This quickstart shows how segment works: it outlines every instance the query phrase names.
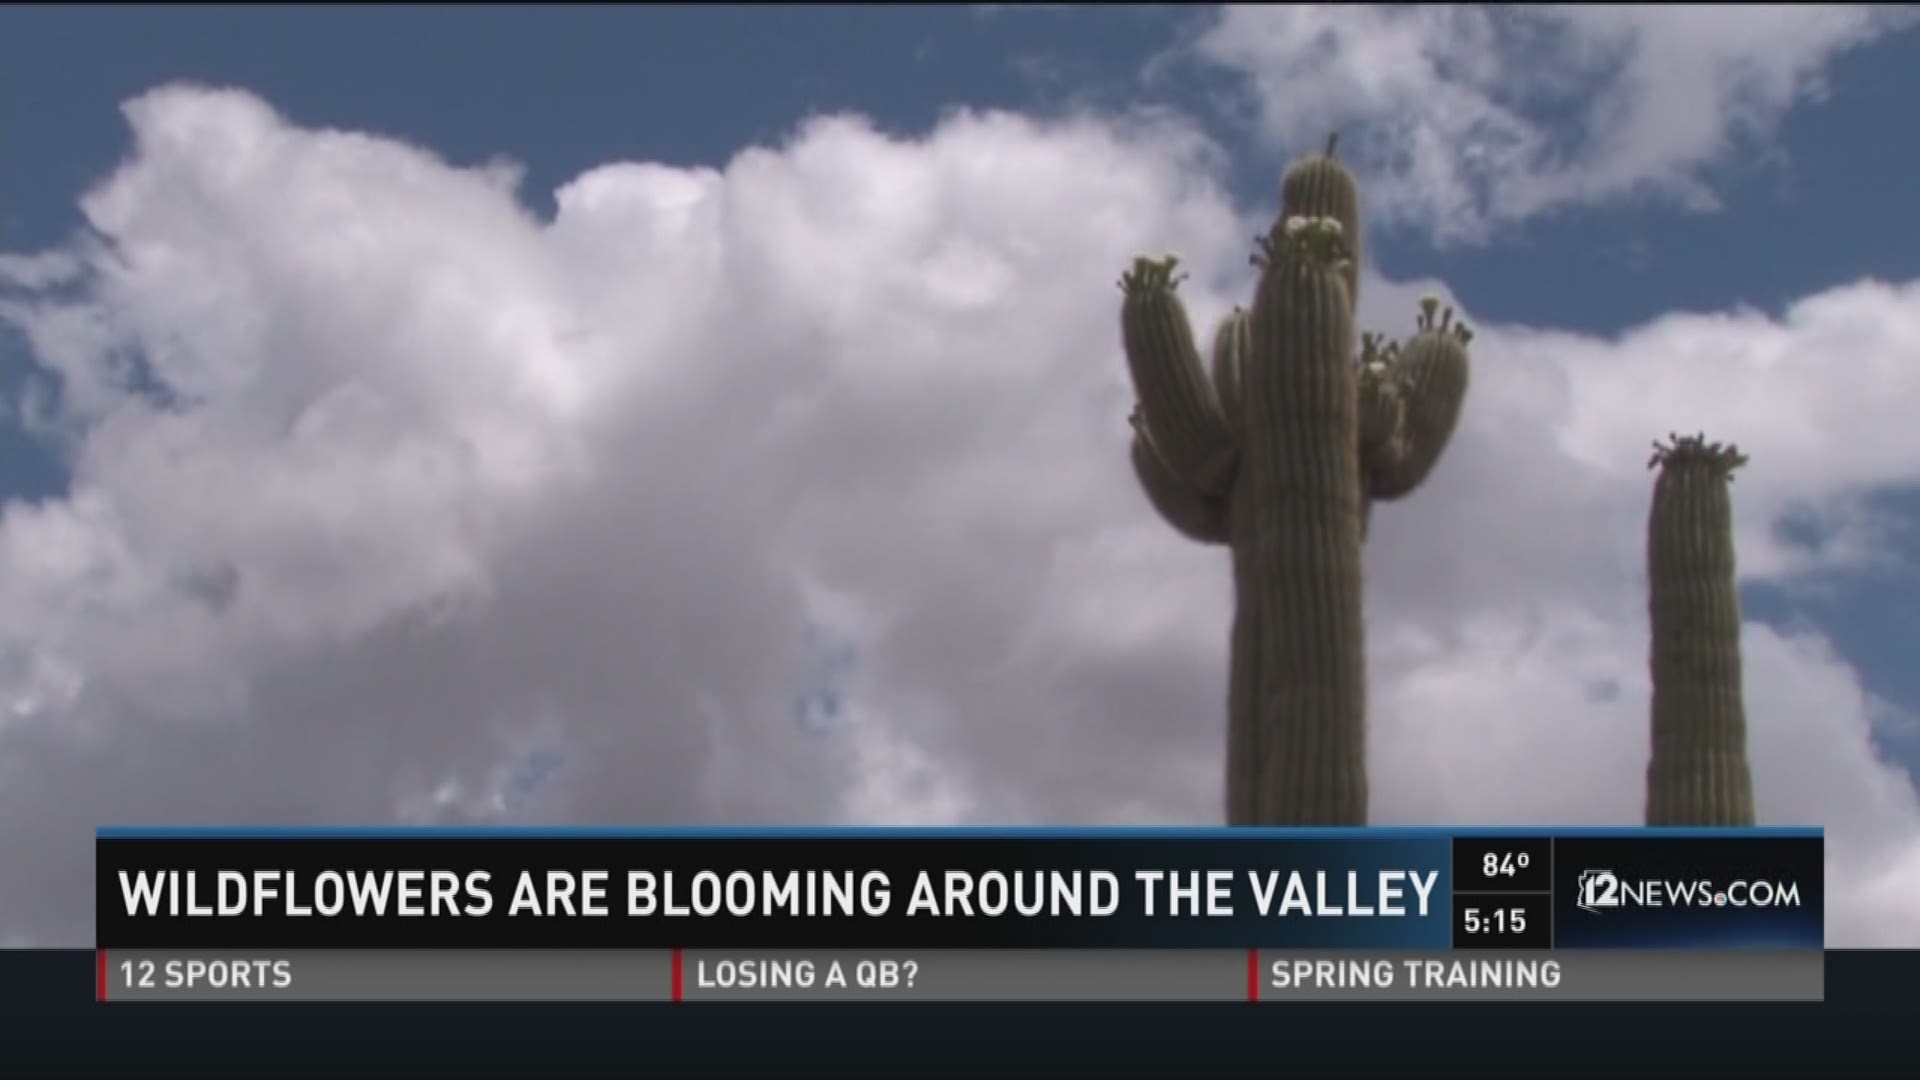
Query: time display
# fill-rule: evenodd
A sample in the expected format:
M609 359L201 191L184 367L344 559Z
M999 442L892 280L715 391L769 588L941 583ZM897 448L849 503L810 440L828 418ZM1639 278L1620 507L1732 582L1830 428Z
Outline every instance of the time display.
M1466 933L1475 935L1520 936L1525 935L1528 924L1528 913L1523 906L1501 906L1487 907L1467 905L1461 913L1461 927Z
M1548 892L1526 893L1456 892L1453 897L1453 944L1456 949L1488 950L1545 949L1551 948L1553 936L1553 913Z

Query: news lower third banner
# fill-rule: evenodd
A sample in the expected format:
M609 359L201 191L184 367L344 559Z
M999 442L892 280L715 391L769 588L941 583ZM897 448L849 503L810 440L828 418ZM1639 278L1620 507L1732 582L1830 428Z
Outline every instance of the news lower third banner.
M1823 840L1819 830L1057 829L214 829L104 828L96 836L96 932L101 1000L1165 1001L1412 1000L1818 1000L1823 996Z

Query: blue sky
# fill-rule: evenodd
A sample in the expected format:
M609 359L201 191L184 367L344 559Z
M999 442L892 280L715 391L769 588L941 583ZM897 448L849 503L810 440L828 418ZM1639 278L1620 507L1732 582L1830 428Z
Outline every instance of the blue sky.
M1600 364L1631 364L1635 335L1679 317L1741 312L1769 327L1804 299L1869 278L1896 284L1920 279L1905 177L1920 173L1920 144L1887 120L1920 98L1920 34L1907 27L1820 25L1768 35L1701 31L1696 16L1583 15L1570 32L1602 43L1564 85L1531 68L1510 94L1473 75L1472 25L1431 16L1454 41L1433 51L1427 87L1465 87L1474 125L1456 131L1434 118L1426 133L1533 137L1562 164L1505 189L1477 174L1470 155L1419 160L1390 107L1393 78L1355 84L1390 88L1329 120L1283 116L1259 80L1325 43L1346 58L1323 85L1366 69L1370 25L1402 14L1305 15L1287 25L1232 21L1207 8L717 7L13 7L0 12L0 253L18 256L64 247L84 225L78 200L135 156L125 104L176 81L244 91L270 107L290 131L343 130L422 147L455 171L507 158L524 170L517 198L544 225L557 214L556 191L612 162L732 171L746 147L791 150L809 116L852 113L900 145L931 145L954 109L1000 110L1045 122L1173 116L1217 151L1190 173L1219 186L1227 210L1251 220L1269 212L1279 169L1314 143L1299 133L1340 125L1360 164L1384 169L1368 255L1387 292L1436 280L1479 322L1504 327L1522 365L1526 346L1584 348ZM1920 634L1920 582L1913 574L1920 475L1867 471L1874 479L1836 494L1803 477L1761 496L1773 545L1754 565L1805 565L1799 572L1757 572L1746 591L1749 614L1790 634L1811 627L1876 696L1920 714L1920 677L1909 661ZM825 699L852 718L936 692L861 685L847 658L880 659L861 629L904 620L900 640L916 640L910 605L820 554L808 609L768 667L827 679L790 706L818 729ZM68 505L73 453L11 421L0 427L0 498ZM1759 87L1718 109L1713 132L1656 122L1704 85L1677 73L1695 34L1722 78ZM19 325L0 316L0 373L10 402L49 367ZM1469 196L1446 206L1448 228L1421 217L1425 176L1461 180ZM539 744L513 773L517 792L582 755ZM1075 687L1130 664L1074 653L1046 670ZM1872 730L1882 749L1920 777L1920 739L1893 723ZM1428 573L1390 534L1380 542L1384 582ZM1874 526L1874 560L1828 558L1865 520ZM1769 467L1767 428L1714 431L1752 448L1755 474ZM530 709L565 731L573 704L559 690ZM1575 409L1563 445L1634 423L1583 420ZM1144 248L1177 231L1175 215L1114 242ZM300 679L300 662L276 653L259 680ZM473 557L505 592L507 554ZM839 613L828 660L821 655L822 610ZM1007 623L983 638L1051 637ZM1288 68L1294 94L1313 97L1313 77ZM1665 432L1668 413L1649 408L1645 439ZM1541 209L1502 209L1501 192L1541 202ZM1168 562L1160 577L1217 570ZM1798 437L1846 441L1846 425L1812 435ZM589 814L594 803L576 801L555 813ZM944 735L920 747L937 763ZM1096 358L1112 343L1085 342Z
M126 150L120 102L173 79L253 88L300 124L369 131L428 146L454 163L477 164L505 155L526 168L522 196L538 213L552 213L551 191L593 164L626 158L721 167L744 145L781 141L810 113L857 110L890 132L921 133L952 107L1053 110L1087 101L1160 100L1191 108L1208 81L1175 75L1142 96L1136 74L1199 16L1163 5L998 12L967 7L396 7L375 8L35 7L9 10L0 52L12 104L0 129L5 248L19 252L51 245L79 225L75 196L109 172ZM1902 34L1839 56L1826 73L1829 97L1789 113L1771 143L1750 146L1710 170L1725 212L1704 215L1676 208L1577 210L1530 222L1488 245L1437 245L1416 229L1383 232L1372 254L1393 275L1440 277L1483 318L1610 333L1667 311L1750 305L1773 310L1832 281L1865 275L1900 281L1920 275L1920 249L1897 223L1911 219L1908 193L1888 178L1920 173L1920 140L1899 137L1884 119L1920 97L1916 38ZM1892 700L1920 711L1920 675L1907 660L1920 633L1920 586L1839 580L1806 597L1759 585L1747 599L1760 618L1815 620ZM42 447L8 432L0 492L29 496L63 489L64 467ZM1251 204L1270 188L1283 156L1263 149L1234 161L1234 192ZM1905 516L1920 513L1920 493L1887 493L1888 505ZM1896 748L1920 771L1920 744ZM18 340L6 355L9 372L19 371ZM1233 125L1215 120L1231 146Z

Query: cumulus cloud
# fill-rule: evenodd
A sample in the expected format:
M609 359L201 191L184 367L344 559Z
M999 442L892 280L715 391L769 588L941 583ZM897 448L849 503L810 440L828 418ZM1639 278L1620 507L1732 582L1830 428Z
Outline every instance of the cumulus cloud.
M1249 288L1245 238L1271 208L1236 209L1215 182L1216 155L1181 123L957 114L920 139L886 138L855 117L811 121L784 146L745 150L719 171L613 163L563 187L552 222L530 217L499 170L464 171L387 139L294 127L248 94L172 87L130 103L131 153L83 202L92 237L55 253L0 262L0 319L22 331L61 391L50 419L72 450L72 492L0 516L0 840L0 930L69 945L87 941L91 829L100 822L546 819L633 822L1202 822L1219 820L1229 586L1222 554L1179 541L1148 509L1125 464L1131 394L1118 352L1116 274L1136 251L1180 250L1203 327ZM1645 613L1636 603L1648 438L1702 423L1756 451L1738 500L1749 572L1786 579L1818 560L1774 544L1770 525L1789 504L1831 513L1859 492L1916 474L1890 401L1915 378L1891 362L1920 324L1914 286L1851 285L1767 316L1673 316L1613 340L1480 326L1475 394L1458 442L1426 491L1379 514L1369 550L1377 820L1432 823L1636 821L1646 746ZM1876 705L1821 640L1753 627L1748 642L1756 769L1766 818L1830 824L1834 940L1920 943L1920 922L1895 900L1920 882L1920 811L1906 777L1876 757L1868 730ZM1367 322L1404 333L1421 286L1368 279ZM1815 434L1840 413L1880 454ZM1837 366L1865 364L1884 381L1830 379Z
M1902 556L1886 545L1892 525L1866 511L1870 494L1920 479L1920 454L1903 435L1902 410L1888 404L1920 396L1920 372L1905 362L1920 328L1920 285L1866 282L1838 286L1773 318L1752 311L1669 315L1608 339L1495 325L1478 328L1470 409L1441 469L1408 501L1379 510L1368 551L1376 818L1403 822L1586 823L1633 821L1641 814L1648 693L1643 531L1652 481L1646 468L1650 437L1677 430L1737 441L1754 456L1733 487L1742 578L1791 586L1825 575L1884 569ZM1762 822L1823 824L1829 831L1830 941L1847 944L1920 942L1920 926L1897 892L1920 884L1920 804L1907 771L1885 758L1877 733L1911 720L1864 689L1856 672L1813 630L1748 623L1743 634L1751 747ZM1419 289L1376 282L1364 305L1386 323ZM1779 526L1789 517L1820 522L1822 544L1795 545Z
M1480 240L1492 227L1562 208L1648 194L1699 207L1716 205L1705 171L1739 149L1754 150L1791 107L1822 92L1822 72L1837 55L1877 36L1913 26L1914 11L1893 7L1837 4L1740 8L1676 5L1330 5L1232 6L1169 59L1188 59L1242 76L1262 135L1294 152L1319 145L1329 125L1352 129L1343 145L1372 178L1371 209L1382 218L1428 230L1440 241Z

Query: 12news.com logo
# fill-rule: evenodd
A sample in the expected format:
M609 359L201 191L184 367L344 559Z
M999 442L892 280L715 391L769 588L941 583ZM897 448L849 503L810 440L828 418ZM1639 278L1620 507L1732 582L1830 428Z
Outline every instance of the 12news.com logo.
M1629 907L1708 907L1765 908L1802 906L1798 882L1740 879L1721 887L1710 879L1679 880L1623 879L1611 869L1587 869L1577 879L1577 908L1596 914Z

